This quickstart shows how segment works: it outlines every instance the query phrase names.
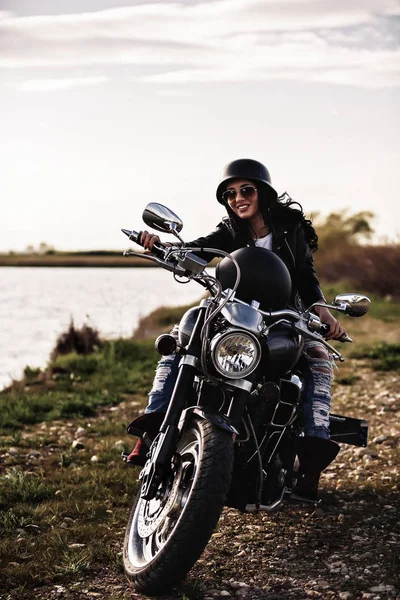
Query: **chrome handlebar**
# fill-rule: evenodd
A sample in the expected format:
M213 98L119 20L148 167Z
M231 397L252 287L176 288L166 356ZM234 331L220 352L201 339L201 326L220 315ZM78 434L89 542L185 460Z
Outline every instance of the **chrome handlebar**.
M146 254L129 251L123 252L124 256L135 256L155 262L160 266L178 276L187 277L196 281L204 287L210 290L214 297L215 309L209 314L205 325L208 325L215 316L230 301L248 304L235 297L235 293L240 281L240 268L235 259L229 254L223 251L211 248L165 246L157 243L156 253ZM325 324L314 314L310 312L316 304L342 312L346 311L339 306L315 303L303 313L288 309L273 311L264 311L257 307L253 307L265 317L276 320L271 326L266 326L264 335L268 335L269 330L278 324L284 322L292 326L300 333L323 344L339 361L343 362L345 358L322 337L329 331L329 327ZM237 269L237 277L233 289L221 291L221 286L216 278L204 272L207 262L197 256L195 252L207 252L230 258L234 263ZM140 232L121 229L130 239L140 245ZM346 334L339 340L343 342L353 342Z

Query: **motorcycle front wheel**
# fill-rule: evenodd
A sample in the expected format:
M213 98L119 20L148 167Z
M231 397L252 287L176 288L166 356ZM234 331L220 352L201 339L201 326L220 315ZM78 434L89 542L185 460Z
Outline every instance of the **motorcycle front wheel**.
M233 441L231 435L207 421L192 417L182 433L177 449L178 458L177 465L168 485L153 500L143 500L138 493L131 511L124 540L123 561L126 575L133 584L137 591L150 595L162 594L185 577L204 549L219 519L230 486L233 464Z

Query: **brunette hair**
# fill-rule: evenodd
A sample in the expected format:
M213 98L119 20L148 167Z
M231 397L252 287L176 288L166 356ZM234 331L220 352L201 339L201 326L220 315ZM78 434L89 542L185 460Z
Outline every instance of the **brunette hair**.
M301 222L307 242L311 250L314 252L318 249L318 236L312 224L311 220L306 218L302 207L299 203L293 200L287 192L277 197L273 196L261 186L257 184L257 188L259 195L259 201L260 211L265 224L269 226L273 231L274 218L278 218L281 220L290 219L292 222L295 215ZM230 226L235 234L244 244L248 242L251 229L246 221L237 216L226 202L226 209L228 214Z

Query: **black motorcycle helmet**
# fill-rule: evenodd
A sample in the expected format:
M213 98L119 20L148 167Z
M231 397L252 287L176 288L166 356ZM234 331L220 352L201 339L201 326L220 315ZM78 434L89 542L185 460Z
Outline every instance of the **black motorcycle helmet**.
M229 182L235 179L245 179L253 181L257 186L258 190L270 198L276 199L278 195L276 191L271 184L271 178L268 169L261 163L252 159L238 159L227 164L223 170L220 183L217 188L216 195L217 199L221 204L225 204L222 198L222 194L226 189Z

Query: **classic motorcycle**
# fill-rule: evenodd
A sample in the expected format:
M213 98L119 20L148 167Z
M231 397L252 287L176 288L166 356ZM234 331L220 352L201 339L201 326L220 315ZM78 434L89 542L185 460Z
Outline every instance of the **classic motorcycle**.
M149 448L146 463L139 476L141 485L130 514L124 542L123 557L125 573L138 591L150 595L161 594L185 577L204 549L213 532L224 506L233 507L243 512L272 511L292 497L297 477L297 442L304 434L301 407L303 377L300 367L304 339L319 340L339 362L344 357L323 339L326 327L312 311L316 303L303 312L287 307L291 291L290 276L284 263L276 254L261 248L243 248L230 254L211 248L186 247L180 235L183 223L171 210L161 204L151 203L144 209L143 220L151 228L176 235L181 244L173 246L155 244L150 255L127 250L124 255L144 258L171 272L179 282L195 281L208 291L208 297L186 312L179 324L178 341L173 335L163 334L156 341L156 347L161 355L179 354L180 358L178 375L170 403L159 432L154 440L133 421L127 432L140 436ZM362 447L367 445L368 425L366 421L332 414L330 418L331 440ZM358 294L340 294L328 307L354 317L362 316L368 311L370 300ZM206 253L222 257L214 277L206 272ZM122 229L129 239L140 244L140 232Z

